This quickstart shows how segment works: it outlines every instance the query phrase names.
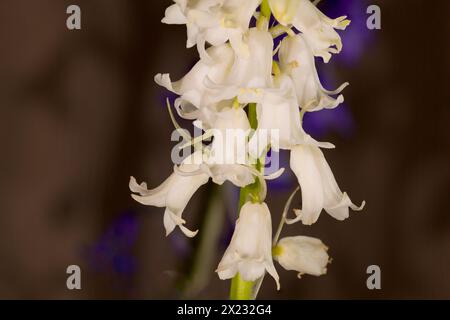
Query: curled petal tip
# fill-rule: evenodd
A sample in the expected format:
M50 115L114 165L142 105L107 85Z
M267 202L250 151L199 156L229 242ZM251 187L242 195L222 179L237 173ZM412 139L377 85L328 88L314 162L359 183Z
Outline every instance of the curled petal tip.
M181 230L187 237L192 238L196 236L199 230L193 231L190 230L182 225L179 225L179 226Z
M363 201L359 207L354 205L351 206L351 209L354 211L361 211L365 208L366 204L366 201Z
M265 176L264 177L265 180L274 180L278 178L285 172L285 168L280 168L280 169L273 173Z
M291 219L290 218L286 218L285 220L286 224L290 225L293 224L297 223L298 221L302 220L302 214L301 210L297 209L294 209L294 214L295 212L296 217Z
M130 176L129 183L129 188L132 190L134 186L138 185L136 180L134 176Z

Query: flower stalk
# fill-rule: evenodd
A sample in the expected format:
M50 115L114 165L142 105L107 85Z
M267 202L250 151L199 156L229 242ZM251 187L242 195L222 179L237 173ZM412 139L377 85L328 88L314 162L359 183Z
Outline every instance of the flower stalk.
M244 281L238 272L235 277L231 280L230 295L230 300L249 300L253 299L253 293L255 285L255 281ZM254 181L256 182L245 187L240 189L240 195L238 209L239 213L244 204L248 201L259 201L259 193L260 184L258 180ZM257 123L256 104L252 103L248 105L248 118L252 129L257 129ZM255 170L261 171L263 166L263 165L260 159L258 159L255 165Z
M256 283L253 281L246 281L242 279L239 273L238 272L234 278L233 278L231 282L230 295L230 300L250 300L252 299L254 284Z

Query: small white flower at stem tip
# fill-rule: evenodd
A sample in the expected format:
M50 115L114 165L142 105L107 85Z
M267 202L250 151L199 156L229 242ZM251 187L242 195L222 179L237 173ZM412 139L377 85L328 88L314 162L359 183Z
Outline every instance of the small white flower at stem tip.
M266 270L273 278L276 282L278 290L280 288L279 281L279 277L274 266L272 258L272 229L271 218L269 210L265 203L257 203L247 202L242 206L235 228L232 238L216 271L222 280L233 278L238 272L244 281L254 281L263 276Z

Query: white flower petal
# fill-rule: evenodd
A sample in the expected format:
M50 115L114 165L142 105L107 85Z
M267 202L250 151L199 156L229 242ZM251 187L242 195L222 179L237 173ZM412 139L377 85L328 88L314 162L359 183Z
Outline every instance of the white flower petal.
M139 195L131 194L132 198L138 202L145 205L149 205L158 207L162 207L166 206L166 201L167 195L171 187L175 177L173 173L159 186L151 190L147 190L147 186L145 182L138 185L134 177L131 177L129 186L131 191L134 192L139 193Z
M302 209L295 211L297 218L287 222L290 224L300 220L305 224L309 225L316 222L322 209L338 220L343 220L349 217L349 206L352 210L359 211L363 209L365 202L359 207L354 205L346 193L342 193L327 162L320 148L314 145L299 145L292 149L290 164L293 171L296 175L302 191Z
M233 164L247 164L247 152L246 148L247 138L251 128L249 121L245 112L242 108L227 107L215 114L215 118L211 130L214 138L211 147L210 156L207 163L220 165L224 164L228 165Z
M258 126L256 132L252 137L249 143L250 147L250 154L254 157L259 157L269 143L276 153L279 149L289 149L293 146L298 143L302 131L300 119L300 114L292 84L292 82L287 76L283 76L277 79L277 89L264 90L257 104L257 114Z
M206 84L210 90L210 94L214 96L213 101L218 101L227 98L233 98L237 96L240 103L245 103L255 102L256 97L262 92L261 88L271 88L273 85L271 74L272 64L272 56L273 40L269 32L251 28L246 34L241 46L240 52L235 53L233 66L226 71L226 75L221 82L209 77ZM241 53L244 51L248 51L248 53Z
M177 170L168 177L159 187L151 190L146 190L146 183L138 185L135 179L131 176L130 183L130 191L139 193L141 195L132 194L133 199L145 205L161 207L166 207L164 215L164 224L166 231L166 235L170 234L177 225L187 236L192 237L198 232L193 232L184 227L185 222L182 218L182 213L193 195L199 187L206 183L209 179L209 175L200 169L200 165L194 162L197 157L202 154L197 152L185 159L178 169L182 172L194 174L190 175L180 175Z
M316 164L317 150L313 147L305 145L298 145L291 150L290 166L297 178L301 188L302 196L301 220L303 224L310 225L316 222L324 205L324 199L321 174Z
M267 180L274 180L278 178L285 172L285 168L281 168L271 174L267 175L264 176L264 179Z
M130 190L135 193L140 193L142 196L142 193L144 193L148 191L146 182L142 182L141 184L138 184L135 178L136 177L131 176L130 178L129 185Z
M232 66L234 61L234 52L228 43L217 47L212 47L207 49L206 51L210 61L201 60L181 79L175 82L171 82L169 74L157 74L155 77L155 82L169 90L181 96L181 101L177 102L178 107L182 101L188 102L198 108L212 104L211 98L212 98L208 88L205 85L205 79L208 78L217 83L222 83Z
M157 73L159 74L155 75L154 80L157 84L163 87L172 92L175 92L175 90L172 85L171 78L170 80L170 75L166 73L166 74Z
M173 4L167 8L165 12L165 17L160 21L167 24L186 24L187 22L186 16L185 16L180 7L178 4Z
M225 181L229 181L238 187L242 188L246 186L255 182L255 177L252 171L248 167L241 165L214 165L210 166L211 174L213 182L220 185L224 183Z
M349 83L345 83L336 90L332 91L325 90L321 84L316 69L314 56L311 49L304 39L302 35L299 34L294 36L289 36L283 39L279 53L280 65L282 72L290 76L294 82L299 106L306 111L318 111L324 109L331 109L336 107L345 100L341 94L336 98L331 97L331 95L338 95Z
M163 218L163 224L166 231L166 236L173 232L173 231L178 224L177 223L173 218L174 215L171 211L170 213L170 209L166 208Z
M240 87L251 88L259 88L270 87L272 84L271 74L272 66L272 60L273 40L269 32L260 30L256 28L251 28L246 35L243 46L244 44L248 49L249 53L247 57L237 56L233 68L228 77L228 84L237 83Z

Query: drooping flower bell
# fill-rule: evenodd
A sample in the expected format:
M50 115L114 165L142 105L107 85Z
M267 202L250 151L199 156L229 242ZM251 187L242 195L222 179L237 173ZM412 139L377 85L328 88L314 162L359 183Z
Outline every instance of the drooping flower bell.
M221 103L217 103L218 99L214 96L205 84L207 78L219 84L225 82L228 75L234 63L235 57L235 53L229 44L224 44L217 47L212 47L207 50L213 62L208 64L205 60L199 60L191 70L182 78L176 82L172 82L169 74L157 74L154 79L156 83L181 96L175 102L178 114L185 119L193 120L200 119L206 126L211 125L211 114L217 111L221 107ZM225 104L229 104L231 100Z
M249 121L245 112L241 107L237 106L238 107L228 107L216 113L215 119L211 130L213 138L210 154L208 161L211 163L224 164L247 164L247 158L246 141L251 128Z
M312 51L302 35L299 34L294 36L289 36L282 40L279 52L280 68L282 72L288 75L294 83L298 105L305 111L318 111L324 109L331 109L336 107L345 100L342 94L335 98L330 95L338 95L349 83L344 83L338 89L331 91L324 89L321 83L316 69L314 56Z
M145 182L138 184L133 176L131 176L129 186L131 191L138 194L132 194L132 198L142 204L159 207L166 207L163 221L167 236L178 226L185 235L189 237L194 237L198 231L192 231L184 226L185 221L182 217L182 213L193 195L197 190L201 186L209 180L209 176L202 172L188 176L184 176L174 171L161 185L154 189L148 190ZM195 153L184 160L180 167L180 169L186 172L197 172L200 167L196 158L202 155Z
M182 217L182 213L193 195L201 186L207 183L210 177L216 184L222 184L227 180L239 187L245 187L255 181L255 171L245 165L235 164L216 164L210 160L208 163L208 155L202 153L202 150L196 152L184 159L180 166L175 166L174 171L161 185L154 189L148 190L145 182L138 184L133 176L130 178L129 187L132 192L132 198L138 202L145 205L160 207L165 207L164 217L163 221L167 236L178 226L185 235L189 237L194 237L198 231L191 231L183 225L187 222Z
M250 132L250 123L244 110L239 106L229 106L216 113L212 124L212 128L208 129L213 140L211 144L207 149L208 155L205 160L206 166L204 166L215 183L221 185L227 180L239 187L245 187L255 181L255 174L250 168L249 159L247 155L247 139Z
M287 76L282 76L277 79L278 87L277 89L264 90L262 94L254 99L257 103L257 114L258 126L255 133L252 137L249 143L252 156L260 156L266 149L269 145L273 150L277 152L281 149L289 149L296 144L300 137L302 131L298 106L296 97L292 82Z
M279 289L279 277L274 266L272 258L272 224L269 209L265 203L258 203L246 202L241 209L239 217L236 223L235 230L230 243L216 271L221 279L228 279L233 278L238 272L244 281L254 281L263 276L266 271L274 278Z
M296 218L288 221L288 223L294 223L301 220L304 225L310 225L316 222L322 210L323 209L334 218L338 220L344 220L349 217L349 208L356 211L360 211L364 208L365 202L359 207L352 203L347 193L341 191L327 162L323 153L317 145L311 144L300 144L291 149L290 167L295 174L301 187L302 195L302 210L295 210Z

